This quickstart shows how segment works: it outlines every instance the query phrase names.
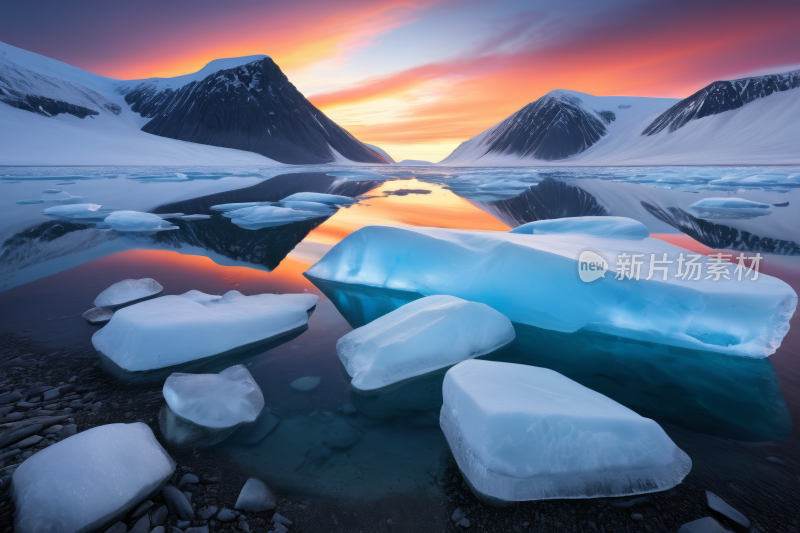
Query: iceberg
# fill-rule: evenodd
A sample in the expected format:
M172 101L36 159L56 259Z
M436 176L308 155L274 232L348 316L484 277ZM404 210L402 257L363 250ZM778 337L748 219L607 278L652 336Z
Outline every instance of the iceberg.
M182 447L189 446L208 446L222 441L244 425L256 421L264 406L264 398L261 390L246 367L242 365L235 365L217 374L196 374L174 373L167 379L163 387L163 394L167 404L159 417L161 430L168 442Z
M346 196L309 192L298 192L300 193L295 193L281 200L281 203L290 202L310 202L337 205L347 205L355 203L359 200Z
M348 374L352 377L351 386L361 390L375 390L473 358L488 354L512 342L515 337L514 327L509 319L485 304L466 301L453 296L437 295L415 300L343 336L336 344L337 353Z
M548 499L568 499L624 496L666 490L680 483L691 469L691 459L677 447L658 424L552 370L517 364L474 360L455 365L445 376L440 424L456 460L466 479L479 497L494 503Z
M223 216L230 218L233 223L245 229L255 230L269 227L273 227L318 218L330 216L330 211L321 212L317 211L298 210L270 205L271 206L256 206L243 208L225 212Z
M110 211L105 210L101 210L102 205L86 203L88 204L75 204L56 206L47 208L42 212L46 215L65 220L82 220L101 221L109 216Z
M123 370L130 372L163 368L222 354L284 335L307 326L309 311L317 304L318 296L310 294L263 294L246 296L236 291L230 291L222 296L210 295L193 289L185 294L164 296L142 302L117 311L109 323L94 334L92 340L95 349Z
M418 293L422 295L447 294L488 305L518 323L560 332L595 331L625 338L741 356L766 357L775 352L786 333L797 304L797 295L788 284L771 276L740 270L741 281L734 271L737 265L698 255L655 238L645 238L639 240L582 233L527 234L414 227L368 226L348 235L305 273L309 278ZM588 263L578 260L587 250L604 265L593 282L581 281L579 267ZM624 260L641 253L641 277L634 279ZM662 260L665 253L670 263L647 280L650 259ZM702 279L686 278L689 269L679 261L693 259L702 271ZM713 269L728 268L729 278L711 279L706 275Z
M175 471L175 463L159 443L148 426L142 423L123 424L118 423L95 427L72 436L41 450L21 464L13 476L13 499L16 506L14 530L20 533L60 532L73 533L103 530L103 526L120 518L162 487Z
M124 211L116 211L106 217L104 221L111 228L120 232L153 232L180 229L159 216L154 214L134 211L122 210Z
M163 287L155 280L151 278L144 278L142 279L126 279L113 284L99 294L94 301L95 306L101 308L116 309L154 297L163 291Z
M649 237L650 233L647 227L640 222L626 217L604 216L585 216L578 217L542 220L527 223L512 229L509 233L544 235L563 234L578 234L601 237L609 237L622 239L641 240Z
M688 207L699 214L702 218L723 219L743 219L754 218L771 214L771 209L772 205L739 198L723 197L717 197L713 198L706 198L693 203Z

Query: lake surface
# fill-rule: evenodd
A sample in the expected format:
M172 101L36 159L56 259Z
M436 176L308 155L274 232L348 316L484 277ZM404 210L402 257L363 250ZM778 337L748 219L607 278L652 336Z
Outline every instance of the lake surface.
M546 530L581 531L590 522L605 531L675 531L681 522L705 516L702 490L713 490L755 521L762 531L799 531L797 502L800 497L800 435L791 421L800 415L800 325L796 316L780 349L768 359L739 358L587 333L562 334L516 324L517 341L489 358L551 368L657 421L693 461L693 470L681 486L641 504L656 518L639 525L623 518L631 511L592 502L541 502L501 511L487 511L458 484L451 483L455 465L437 421L442 372L369 397L351 390L334 349L338 338L419 295L312 281L302 274L345 236L367 225L406 225L508 232L537 209L550 209L557 203L564 216L576 216L575 210L605 208L608 213L639 217L656 237L705 254L716 249L708 232L690 235L641 208L642 203L691 211L690 204L700 198L731 195L776 205L767 217L713 221L719 226L761 237L760 246L778 246L787 253L767 255L762 270L800 289L800 262L790 246L799 241L800 168L443 169L437 168L352 168L187 169L143 168L0 168L0 233L5 240L0 265L0 333L25 337L47 351L70 346L93 353L89 340L95 329L80 317L102 290L120 279L153 277L165 287L164 294L179 294L194 289L216 295L235 289L245 294L310 292L321 297L306 331L266 351L244 354L235 361L247 365L263 391L266 405L281 418L278 427L257 444L242 444L232 438L197 453L229 461L248 474L260 477L282 496L332 510L339 518L312 516L322 530L386 530L385 518L402 515L400 531L452 527L448 519L457 504L471 510L475 527L486 531L540 526ZM209 206L242 201L274 201L300 190L359 196L360 201L325 219L255 230L240 229ZM47 206L87 202L111 209L129 209L159 213L211 214L210 220L171 219L180 229L151 235L122 235L94 224L52 218L41 214ZM542 187L533 191L553 204L535 208L526 191L548 179L569 184L591 194L579 196L569 187L550 198ZM59 189L74 197L58 203L15 203L43 198L47 189ZM159 389L164 381L132 384L110 373L104 378L120 387ZM305 393L288 385L303 376L321 377L320 385ZM339 447L330 443L342 420L351 428ZM233 362L210 363L206 371L219 371Z

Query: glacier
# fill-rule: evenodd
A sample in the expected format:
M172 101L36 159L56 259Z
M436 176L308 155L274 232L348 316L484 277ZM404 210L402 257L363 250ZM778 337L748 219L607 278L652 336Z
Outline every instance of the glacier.
M691 469L691 459L677 447L657 423L641 416L612 400L549 369L501 362L470 360L456 365L447 372L443 386L444 403L440 413L440 424L461 471L478 496L491 503L548 499L568 499L624 496L666 490L680 483Z
M514 328L509 319L485 304L466 301L452 296L436 295L413 301L343 336L336 344L336 351L348 374L352 377L351 386L361 390L374 390L446 367L468 359L488 354L512 342L515 337Z
M255 422L264 407L264 398L261 390L246 367L242 365L235 365L224 370L217 374L200 374L174 373L167 378L162 389L166 404L159 416L160 428L168 442L182 447L191 446L209 446L225 439L244 425Z
M99 294L94 301L94 305L100 308L117 309L155 296L163 291L163 286L155 280L151 278L143 278L141 279L126 279L113 284Z
M222 296L211 295L194 290L180 295L164 296L136 304L116 312L110 322L91 336L95 349L123 370L130 372L163 368L226 353L249 345L277 337L306 326L310 310L317 304L318 296L310 294L262 294L246 296L237 291L230 291Z
M561 332L595 331L626 338L740 356L768 357L779 347L797 305L797 295L787 283L767 275L746 275L740 282L731 263L729 279L685 279L688 271L679 260L691 259L702 268L703 276L719 262L654 238L638 239L596 236L583 233L528 234L413 227L368 226L348 235L305 273L314 279L414 292L422 295L447 294L488 305L515 322ZM608 272L589 284L579 278L579 255L588 249L605 260ZM639 253L646 262L639 280L613 274L625 271L625 258ZM647 280L649 259L665 259L673 262ZM683 268L683 277L675 275Z
M16 508L14 530L20 533L61 532L74 533L101 530L113 520L119 519L136 505L159 490L175 471L175 463L156 439L152 431L145 423L128 424L116 423L91 428L56 443L38 452L20 465L13 476L13 498Z

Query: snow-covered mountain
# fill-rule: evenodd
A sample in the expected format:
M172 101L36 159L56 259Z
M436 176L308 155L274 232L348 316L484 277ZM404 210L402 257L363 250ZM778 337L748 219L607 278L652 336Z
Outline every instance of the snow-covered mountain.
M599 97L578 92L561 90L549 93L498 124L463 143L439 164L450 166L474 166L711 165L745 165L800 164L800 89L800 70L789 73L714 83L684 100L637 97ZM533 113L532 109L547 109L551 111ZM557 141L555 150L546 149Z
M283 163L387 163L382 156L369 149L311 105L266 55L215 60L196 73L173 78L125 81L106 78L40 55L0 42L0 165L119 165L178 164L207 165L224 164L277 165Z

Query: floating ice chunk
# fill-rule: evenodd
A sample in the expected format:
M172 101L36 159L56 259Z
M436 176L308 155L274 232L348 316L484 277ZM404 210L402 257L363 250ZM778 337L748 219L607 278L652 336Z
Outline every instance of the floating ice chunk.
M322 212L326 215L332 214L337 209L335 205L328 204L308 201L284 201L279 202L279 206L282 207L298 210L302 210L316 212Z
M58 189L47 189L42 192L41 199L46 202L52 201L55 202L64 202L76 200L83 198L79 196L74 196L65 191Z
M166 381L163 387L164 398L172 410L178 415L200 425L215 428L228 428L255 421L264 406L264 399L260 388L244 365L235 365L217 374L195 374L173 373Z
M326 172L327 175L340 178L343 181L357 182L370 181L384 181L388 179L388 177L371 171L355 170L348 170L346 171L340 171Z
M317 376L306 376L297 379L291 382L290 385L293 388L299 391L306 392L311 390L318 386L321 380L321 378Z
M772 205L738 198L720 197L722 198L706 198L698 201L690 205L689 208L695 211L703 218L734 219L753 218L770 214Z
M233 223L243 228L252 230L272 227L329 216L331 212L308 211L272 206L256 206L225 212L223 216L231 218Z
M357 200L353 198L345 196L327 194L310 192L302 192L298 193L295 193L281 200L281 202L296 201L311 202L338 205L349 205L357 202Z
M65 439L38 452L19 466L13 477L13 498L16 505L15 530L20 533L35 533L53 531L68 533L94 531L126 513L160 488L170 477L175 469L175 463L158 442L149 427L142 423L112 424L95 427Z
M79 219L86 220L96 220L101 221L109 216L110 211L106 210L101 210L102 205L87 203L89 204L75 204L56 206L44 209L43 214L65 220Z
M621 496L666 490L680 483L691 469L691 459L674 444L658 424L552 370L524 365L477 360L471 360L456 365L445 375L440 424L461 470L478 494L505 501L588 498Z
M336 347L339 358L352 379L351 386L361 390L378 389L409 378L422 375L469 359L490 353L513 341L515 333L510 320L485 304L469 302L453 296L437 295L416 300L349 333L337 341Z
M142 279L126 279L113 284L98 295L94 301L95 306L115 309L141 301L155 296L163 291L163 287L158 282L151 278L144 278Z
M222 296L210 295L194 290L181 295L164 296L136 304L116 312L111 321L93 335L92 340L95 348L124 370L139 371L162 368L225 353L244 346L274 338L306 326L308 319L308 311L316 305L318 296L310 294L264 294L245 296L237 291L230 291Z
M612 237L622 239L642 240L650 236L649 231L645 225L638 221L624 217L602 216L586 216L546 220L542 220L528 223L511 230L509 233L534 234L538 235L557 234L581 234L602 237Z
M113 229L122 232L154 232L158 231L179 229L178 227L171 224L155 214L133 211L116 211L105 218L105 223Z
M15 202L18 204L23 205L27 205L44 203L44 200L38 199L32 199L30 200L20 200Z
M245 424L254 422L264 407L264 399L261 390L244 365L235 365L217 374L195 374L173 373L165 382L163 392L169 412L162 411L160 418L161 431L169 442L181 446L207 446L222 441Z
M767 357L779 347L797 305L797 295L787 283L761 273L755 282L752 274L738 282L734 265L728 265L730 278L707 279L713 259L701 256L695 261L703 267L700 281L677 276L681 252L686 260L691 252L655 238L636 240L579 234L525 235L500 232L455 230L433 228L369 226L350 234L307 271L309 277L338 282L401 290L425 295L448 294L467 300L484 303L507 316L512 321L564 333L583 329L639 340L742 356ZM609 272L589 284L579 279L580 255L588 248L606 259ZM639 253L643 264L640 279L616 278L625 269L624 254ZM666 280L662 280L664 272L656 270L647 281L651 253L660 261L667 253Z
M221 204L215 205L210 207L210 209L223 212L232 211L245 208L272 205L272 202L243 202L241 203L237 203Z
M184 215L179 218L181 218L186 221L190 221L201 220L210 219L211 217L210 215L198 214L194 214L192 215Z

